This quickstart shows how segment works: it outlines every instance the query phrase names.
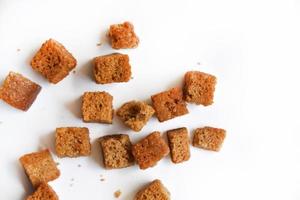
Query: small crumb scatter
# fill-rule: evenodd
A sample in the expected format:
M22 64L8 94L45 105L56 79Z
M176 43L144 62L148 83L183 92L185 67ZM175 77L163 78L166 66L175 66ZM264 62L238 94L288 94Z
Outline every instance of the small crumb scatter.
M97 43L97 46L101 46L102 45L101 41L100 43Z
M18 47L17 51L19 52L20 50Z
M103 178L100 179L101 183L102 182L106 180Z
M76 165L79 167L81 167L81 164Z
M121 192L122 191L118 190L114 193L115 198L119 198L121 196Z

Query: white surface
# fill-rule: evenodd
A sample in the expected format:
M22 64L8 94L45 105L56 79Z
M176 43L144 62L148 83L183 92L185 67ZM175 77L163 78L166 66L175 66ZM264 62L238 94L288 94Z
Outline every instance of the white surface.
M54 159L60 163L61 177L50 183L62 199L114 199L113 192L119 189L123 192L120 199L131 200L138 189L147 182L157 178L161 179L171 193L173 200L194 199L217 200L223 199L240 200L267 199L290 200L299 199L300 175L299 94L299 55L300 51L299 28L299 1L283 0L246 0L142 1L127 1L97 0L93 1L25 0L0 0L0 80L2 81L10 70L19 72L42 85L42 91L28 112L22 112L0 102L0 132L1 136L0 149L0 199L22 199L31 192L30 185L18 161L21 155L46 147L53 151L53 134L56 127L65 126L87 126L90 130L93 144L92 157L75 159ZM150 95L181 84L182 77L185 71L196 69L215 74L218 78L214 105L209 107L189 105L190 114L164 123L159 123L154 117L140 133L134 133L125 128L116 117L113 125L93 124L83 123L80 118L80 97L84 91L104 90L114 95L114 107L118 108L124 102L132 99L149 100ZM191 161L178 165L171 164L169 157L163 160L154 168L142 171L136 166L119 170L106 170L102 167L99 147L95 140L104 134L128 133L134 142L155 130L163 131L186 125L190 130L206 125L221 127L227 129L228 134L221 153L214 153L197 149L191 147ZM141 41L137 49L119 51L130 55L133 72L133 78L129 83L105 85L96 85L91 78L91 68L90 61L93 57L114 52L105 41L101 47L95 45L104 38L108 25L126 20L133 21ZM63 43L78 60L76 75L72 73L57 85L51 85L29 67L29 61L42 43L49 38L53 38ZM101 183L101 173L106 180Z

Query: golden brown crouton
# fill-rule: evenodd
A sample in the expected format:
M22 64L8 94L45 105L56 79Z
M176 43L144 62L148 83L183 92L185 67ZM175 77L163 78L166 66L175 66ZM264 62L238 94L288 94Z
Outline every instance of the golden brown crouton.
M138 132L139 131L143 128L154 113L155 112L153 108L149 105L144 102L138 101L131 101L124 104L117 110L117 114L122 120L125 124L133 130Z
M109 93L105 92L85 92L83 96L82 105L82 109L83 121L86 122L93 122L106 123L111 124L112 122L114 110L113 112L113 103L112 105L113 98Z
M97 83L104 84L118 82L127 82L130 80L131 76L131 67L129 63L129 56L124 54L116 53L112 54L111 54L94 58L94 76Z
M40 73L50 82L55 84L57 83L66 77L72 69L74 69L77 63L76 59L72 56L72 54L68 52L64 46L58 42L52 39L50 39L46 41L35 55L32 60L31 63L32 68L36 71Z
M133 48L137 47L139 43L139 39L136 35L134 31L134 26L129 22L125 22L122 24L117 24L111 25L109 30L108 34L112 48L117 49Z
M133 165L134 158L133 157L131 151L132 146L128 135L124 134L119 134L115 135L108 135L100 138L100 144L102 149L104 166L109 169L118 168L124 168Z
M209 127L205 127L203 128L199 128L195 130L193 140L193 146L201 148L208 150L217 151L219 151L226 136L226 131L223 129Z
M215 76L205 73L197 71L190 71L185 74L184 93L184 97L187 102L189 102L197 104L201 104L205 106L211 105L213 102L215 87L217 81Z
M10 105L18 109L25 111L29 109L35 100L41 89L41 86L31 81L20 74L12 72L10 72L6 78L1 88L0 89L0 99L1 99Z
M153 132L143 139L134 145L133 144L132 152L141 170L142 169L147 169L147 168L155 166L159 160L160 160L165 156L169 154L169 147L160 135L160 132Z
M187 114L188 112L185 101L184 102L183 97L181 89L177 88L171 88L173 89L163 92L162 92L152 96L151 97L156 114L157 117L160 122L165 122L163 121L169 120L173 118Z
M30 180L33 186L36 187L40 185L40 184L44 182L46 183L55 179L59 177L60 173L48 149L41 151L24 155L19 159L21 164L24 168L26 173Z
M179 128L167 131L167 135L171 154L171 158L174 164L175 163L180 163L189 160L190 156L190 148L188 132L187 128L183 127L184 128Z
M155 180L152 182L147 186L143 189L139 191L136 195L134 200L170 200L170 194L169 192L164 186L161 182L160 180Z
M51 186L46 183L41 183L40 185L34 193L26 198L26 200L59 200L58 196L57 195L53 189L52 190Z
M59 157L70 157L87 156L91 154L91 146L90 141L89 132L88 128L82 127L61 127L63 128L58 128L56 129L55 140L55 146L56 152Z

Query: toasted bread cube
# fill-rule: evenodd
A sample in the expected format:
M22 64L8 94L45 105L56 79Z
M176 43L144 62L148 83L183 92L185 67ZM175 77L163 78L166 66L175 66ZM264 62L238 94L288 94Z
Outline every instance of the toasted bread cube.
M25 172L29 178L32 184L35 188L39 186L40 184L44 182L46 183L55 179L59 177L60 176L60 172L57 168L56 164L53 159L48 149L28 154L22 156L19 160L25 170Z
M31 106L35 100L37 96L41 90L41 86L31 81L20 74L12 72L10 72L6 78L3 84L0 89L0 98L8 104L18 109L25 111L27 111Z
M62 157L70 157L89 156L91 153L91 146L90 141L89 132L88 128L82 127L61 127L63 128L58 128L56 129L55 138L55 147L57 155L57 156Z
M187 128L183 127L184 128L179 128L167 131L167 135L170 149L171 159L173 163L180 163L189 160L190 156L189 137Z
M35 192L31 195L26 198L26 200L59 200L59 199L57 195L53 189L52 190L51 186L46 183L41 183Z
M152 96L151 97L156 114L157 117L160 122L163 122L169 120L173 118L187 114L188 112L185 101L183 99L183 95L181 89L177 88L173 88L167 91L163 92L162 92Z
M138 142L137 144L133 145L132 152L141 170L142 169L147 169L147 168L155 166L159 160L160 160L165 156L169 154L169 148L164 139L160 136L160 132L153 132L143 139Z
M71 53L67 51L67 50L63 45L56 41L52 39L48 39L45 43L44 42L38 52L35 55L31 61L31 65L34 70L42 74L50 83L54 83L55 84L62 80L63 79L68 75L70 71L74 69L77 63L76 59L73 57Z
M130 80L131 76L131 67L129 63L129 56L125 54L116 53L112 53L114 54L111 54L94 58L94 75L96 82L96 83L103 84L118 82L127 82Z
M125 22L122 24L117 24L111 25L109 30L108 34L112 48L116 49L120 49L133 48L137 47L139 43L139 39L136 35L134 31L134 26L129 22Z
M154 180L154 181L144 188L137 193L134 200L170 200L170 194L168 190L164 186L161 182L160 180Z
M193 144L193 146L208 150L217 151L219 151L226 136L226 132L224 129L209 127L205 127L203 128L199 128L194 131Z
M99 142L102 149L104 167L108 169L123 168L133 165L134 159L132 155L131 150L132 146L128 135L124 134L119 134L115 135L108 135L100 138Z
M205 73L197 71L190 71L185 74L184 83L184 90L183 88L184 94L184 98L187 102L194 103L198 105L200 104L206 106L213 104L213 102L215 87L217 80L215 76Z
M113 98L109 93L105 92L85 92L83 96L82 110L83 120L85 122L96 122L103 123L112 124L113 114L114 113L113 108L113 103L112 105Z
M121 118L125 125L126 125L133 130L138 132L139 131L143 128L154 113L155 112L153 108L149 105L144 102L138 101L131 101L122 105L117 111L117 115Z

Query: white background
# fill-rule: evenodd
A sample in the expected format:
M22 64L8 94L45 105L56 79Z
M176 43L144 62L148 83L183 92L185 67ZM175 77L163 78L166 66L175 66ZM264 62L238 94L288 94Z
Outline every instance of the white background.
M0 101L0 199L12 200L23 199L33 191L18 161L21 155L47 147L54 153L53 137L55 128L63 126L85 126L90 129L92 141L92 156L78 159L58 159L54 154L54 158L60 165L61 176L51 184L61 199L114 199L113 194L119 188L122 192L121 200L130 200L141 186L158 177L170 191L173 200L198 199L213 200L228 199L232 200L275 199L300 200L300 155L299 102L300 32L299 28L300 10L300 2L296 0L187 0L183 1L169 0L159 1L119 0L70 1L64 0L0 0L0 81L2 82L10 70L19 72L40 84L43 88L39 96L28 112L21 112ZM80 119L80 96L86 91L105 90L114 96L114 107L118 108L124 102L135 99L148 101L151 95L182 84L182 78L185 72L193 69L211 73L218 77L218 81L214 105L207 107L189 105L190 114L160 124L154 117L140 133L135 133L126 128L116 116L113 125L87 124ZM168 157L158 163L156 167L143 171L139 170L137 166L119 170L105 170L102 165L101 154L96 139L106 134L128 133L133 143L155 130L163 132L169 129L185 126L191 130L208 125L227 129L227 137L220 153L214 153L191 147L191 160L179 165L173 165ZM90 61L93 57L115 52L107 43L105 34L110 24L118 23L127 20L132 21L141 40L137 49L117 51L129 54L134 78L127 83L104 85L97 85L92 78ZM78 61L75 74L71 74L57 85L51 85L41 76L32 70L29 64L31 58L43 42L50 37L62 42ZM105 179L104 183L100 181L101 174ZM96 46L101 41L103 46Z

